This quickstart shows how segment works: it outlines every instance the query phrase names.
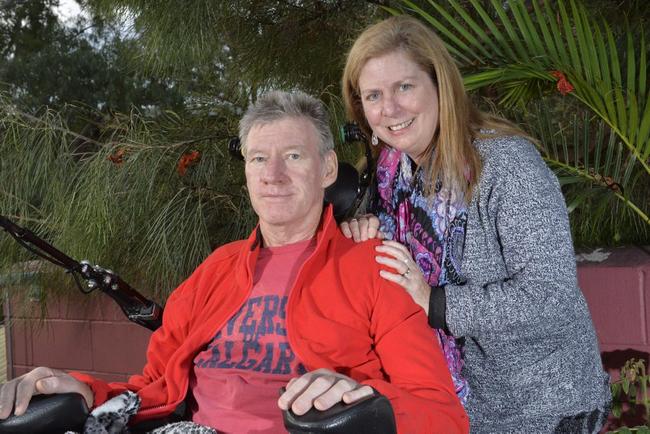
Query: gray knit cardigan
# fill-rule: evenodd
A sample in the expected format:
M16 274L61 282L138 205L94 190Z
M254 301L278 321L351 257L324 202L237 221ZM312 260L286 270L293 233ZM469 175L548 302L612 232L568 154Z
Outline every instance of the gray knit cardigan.
M596 432L610 404L608 377L603 371L596 338L588 309L577 283L575 259L565 203L557 180L530 142L522 138L508 137L475 141L483 160L483 170L468 209L468 222L461 270L468 283L459 286L449 285L444 288L446 299L446 322L453 335L464 339L464 374L471 386L467 408L473 433L537 432ZM562 418L577 416L573 427L564 419L562 428L557 428Z

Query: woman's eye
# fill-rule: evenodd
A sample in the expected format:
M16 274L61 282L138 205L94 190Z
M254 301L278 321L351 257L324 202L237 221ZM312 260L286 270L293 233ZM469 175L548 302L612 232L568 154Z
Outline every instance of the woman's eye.
M260 163L264 161L264 157L260 156L252 156L249 161L252 162L256 163Z
M406 91L412 88L413 86L412 84L406 83L402 83L399 88L401 92L402 91Z
M378 92L374 92L366 95L365 99L367 100L365 101L375 101L379 98L379 94Z

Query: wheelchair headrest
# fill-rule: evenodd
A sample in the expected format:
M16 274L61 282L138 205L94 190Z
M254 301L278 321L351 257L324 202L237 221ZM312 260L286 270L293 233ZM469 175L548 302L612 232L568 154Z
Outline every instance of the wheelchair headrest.
M339 223L350 214L355 212L360 193L360 184L359 175L355 167L349 163L345 162L340 162L338 168L338 173L336 181L325 190L325 201L332 204L334 208L334 216Z

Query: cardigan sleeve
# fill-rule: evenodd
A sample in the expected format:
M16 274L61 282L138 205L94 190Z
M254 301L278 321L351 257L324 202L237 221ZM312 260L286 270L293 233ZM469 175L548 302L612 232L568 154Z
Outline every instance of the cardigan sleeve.
M565 203L557 179L530 142L516 138L507 138L496 141L484 159L484 167L480 182L471 203L466 242L464 264L472 270L465 285L448 284L445 288L447 325L455 336L476 336L546 326L561 318L575 315L576 297L580 296L576 280L575 259ZM495 273L495 268L503 269Z

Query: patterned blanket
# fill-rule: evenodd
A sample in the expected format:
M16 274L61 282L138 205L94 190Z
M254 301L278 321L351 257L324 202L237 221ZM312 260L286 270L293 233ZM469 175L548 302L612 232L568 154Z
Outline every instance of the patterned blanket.
M90 414L84 425L83 434L126 434L130 433L128 425L129 418L136 414L140 406L140 399L137 394L129 391L115 397L93 410ZM187 421L167 424L148 433L150 434L217 434L216 430ZM70 431L65 434L81 434Z

